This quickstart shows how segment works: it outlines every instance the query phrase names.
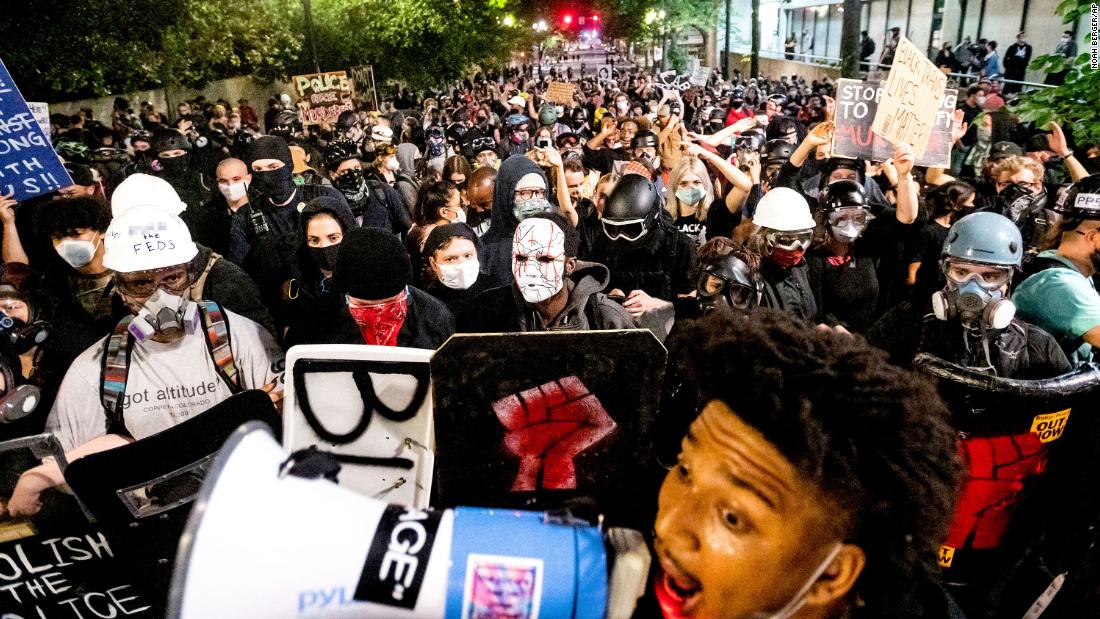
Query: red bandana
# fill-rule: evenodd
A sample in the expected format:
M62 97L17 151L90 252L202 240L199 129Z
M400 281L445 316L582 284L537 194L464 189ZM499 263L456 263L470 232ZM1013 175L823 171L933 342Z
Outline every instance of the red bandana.
M407 315L408 307L406 291L402 291L398 297L391 301L381 304L365 306L349 306L349 312L359 328L365 343L372 345L397 346L397 337Z

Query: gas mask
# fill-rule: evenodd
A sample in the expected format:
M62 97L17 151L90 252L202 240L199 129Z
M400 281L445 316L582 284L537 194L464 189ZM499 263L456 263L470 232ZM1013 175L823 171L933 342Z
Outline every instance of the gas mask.
M51 326L44 321L38 320L33 321L29 324L18 318L11 317L0 311L0 331L11 344L15 353L20 355L26 353L34 347L44 342L50 334Z
M973 273L960 278L951 267L951 263L945 262L944 269L948 281L944 289L933 294L932 299L933 312L939 320L946 321L956 317L965 324L998 330L1008 327L1014 317L1016 309L1013 303L1006 298L1002 290L1010 281L1011 273L1007 268L1003 273L984 275Z
M17 385L17 379L15 374L7 363L0 362L0 372L4 378L5 390L0 397L0 424L13 422L30 414L35 410L41 400L40 390L37 386L26 384Z
M637 157L637 161L643 164L650 170L656 172L660 170L661 162L660 155L652 156L646 153Z
M185 335L189 335L198 330L200 318L197 304L182 296L167 291L159 287L144 303L130 323L128 330L139 342L144 342L156 335L160 335L167 339L177 339Z
M714 262L703 266L695 287L701 310L704 314L723 306L740 309L747 309L759 304L763 291L763 283L753 280L749 266L737 256L727 253Z

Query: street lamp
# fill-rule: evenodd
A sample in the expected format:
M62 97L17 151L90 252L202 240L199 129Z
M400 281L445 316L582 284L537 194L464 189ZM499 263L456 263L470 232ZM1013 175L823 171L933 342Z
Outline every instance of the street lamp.
M502 25L506 27L512 27L515 23L515 19L513 15L508 14L503 17L502 21Z

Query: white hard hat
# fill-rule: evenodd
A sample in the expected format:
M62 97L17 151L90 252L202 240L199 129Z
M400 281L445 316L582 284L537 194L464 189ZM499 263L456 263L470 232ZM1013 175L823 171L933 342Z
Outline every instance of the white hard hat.
M182 201L174 188L165 179L142 173L137 173L128 177L114 190L111 200L112 216L117 218L133 207L142 206L149 206L156 207L176 215L182 213L186 208L186 204Z
M811 214L809 206L805 198L795 190L784 187L778 187L769 190L760 200L752 220L758 226L779 231L795 231L815 228L816 223Z
M198 251L184 222L175 214L156 206L135 206L113 219L106 232L104 241L105 251L103 262L106 267L118 272L132 272L156 269L188 263L194 258Z
M373 141L387 143L387 144L392 143L393 136L393 132L390 128L383 125L375 125L372 130L371 134L371 138Z

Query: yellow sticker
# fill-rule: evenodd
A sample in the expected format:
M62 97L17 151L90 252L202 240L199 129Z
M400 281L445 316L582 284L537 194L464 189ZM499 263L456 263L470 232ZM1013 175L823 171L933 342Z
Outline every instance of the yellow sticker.
M945 568L951 567L954 558L955 548L944 545L940 547L938 554L938 565Z
M1030 431L1036 434L1041 442L1045 443L1057 440L1063 433L1071 409L1067 409L1057 412L1039 415L1034 418Z

